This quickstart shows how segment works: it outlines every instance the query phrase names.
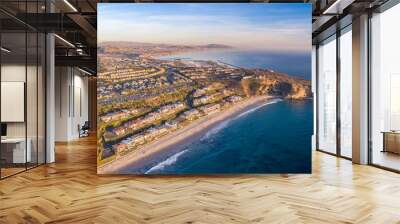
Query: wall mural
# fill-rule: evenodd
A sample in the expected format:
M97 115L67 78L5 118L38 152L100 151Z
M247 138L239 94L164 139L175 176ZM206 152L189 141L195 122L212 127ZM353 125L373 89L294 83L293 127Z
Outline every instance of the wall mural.
M210 4L158 3L138 4L132 3L100 3L98 7L98 154L98 174L231 174L254 173L311 173L311 137L313 130L313 105L311 89L311 4L277 4L255 3Z

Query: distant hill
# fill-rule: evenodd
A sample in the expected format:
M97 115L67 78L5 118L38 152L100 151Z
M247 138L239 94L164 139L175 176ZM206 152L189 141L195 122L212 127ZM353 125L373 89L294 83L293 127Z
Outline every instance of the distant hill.
M199 47L212 48L232 48L231 46L220 44L208 44L206 45L199 45Z
M120 41L107 41L105 42L101 42L97 45L100 47L134 47L132 48L141 47L174 47L195 48L232 48L232 46L221 44L216 44L196 45L177 45L173 44L153 43L138 42Z
M167 46L167 44L159 44L149 43L139 42L121 41L108 41L104 42L101 42L97 45L100 47L137 47L150 46L148 47L155 46Z
M98 44L98 52L102 54L104 53L109 54L124 54L153 55L151 56L168 55L174 53L203 50L218 49L232 48L231 46L220 44L193 45L178 45L168 44L146 43L139 42L117 41L109 41L107 42L102 42Z

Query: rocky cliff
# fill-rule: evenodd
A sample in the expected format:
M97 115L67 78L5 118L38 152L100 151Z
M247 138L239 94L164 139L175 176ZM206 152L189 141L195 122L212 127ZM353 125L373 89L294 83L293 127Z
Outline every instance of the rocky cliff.
M252 70L248 72L249 75L245 77L241 80L241 84L243 91L247 96L258 95L266 95L264 94L279 96L289 99L302 99L307 98L312 96L311 89L311 81L299 78L282 73L273 72L268 70L262 70L258 69L256 70Z

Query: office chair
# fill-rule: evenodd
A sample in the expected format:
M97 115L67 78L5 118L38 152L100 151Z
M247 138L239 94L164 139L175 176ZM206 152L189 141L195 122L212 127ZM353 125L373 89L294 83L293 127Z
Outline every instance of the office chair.
M90 136L89 135L90 126L89 121L85 121L85 122L81 128L79 124L78 126L79 134L79 138L84 137Z

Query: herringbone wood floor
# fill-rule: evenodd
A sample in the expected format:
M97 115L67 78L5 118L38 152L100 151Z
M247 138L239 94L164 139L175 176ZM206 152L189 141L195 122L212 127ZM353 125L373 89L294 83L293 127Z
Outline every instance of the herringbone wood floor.
M102 176L96 176L96 155L95 140L90 138L68 144L57 144L57 163L40 167L10 178L0 181L0 223L172 223L349 223L400 223L400 175L371 167L354 165L348 161L318 152L313 153L313 175L253 175L221 177L209 176L175 177Z

